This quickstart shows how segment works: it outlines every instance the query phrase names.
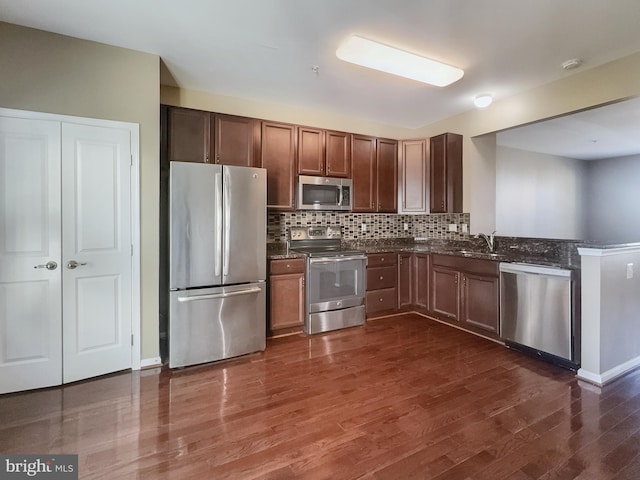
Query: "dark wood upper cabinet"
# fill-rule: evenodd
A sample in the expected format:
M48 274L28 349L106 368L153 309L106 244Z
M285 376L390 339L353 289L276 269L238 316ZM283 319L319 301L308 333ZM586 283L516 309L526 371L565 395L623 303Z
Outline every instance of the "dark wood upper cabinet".
M430 139L430 213L462 213L462 135L446 133Z
M260 122L252 118L243 117L221 114L212 114L212 120L211 125L212 129L211 136L213 140L213 158L215 163L227 165L244 166L252 167L256 164L255 159L258 158L260 147Z
M169 161L179 161L205 163L215 163L240 166L255 166L260 150L260 122L252 118L221 114L204 111L168 106L167 111L167 148Z
M167 117L167 133L168 161L176 161L206 163L210 161L210 113L202 111L183 108L169 107Z
M326 164L325 175L332 177L351 178L351 134L343 132L331 131L325 131L325 152Z
M353 212L381 212L396 213L397 209L397 141L359 135L352 135L352 142Z
M304 175L321 176L325 175L325 134L323 130L306 127L298 127L298 166L297 170L298 174Z
M351 135L347 133L323 130L307 127L298 127L298 164L297 173L304 175L325 176L347 178L351 178Z
M397 140L377 139L377 172L376 176L377 202L377 212L386 213L397 213L397 171L398 167L397 156Z
M261 131L261 157L260 166L267 170L267 208L292 211L295 207L294 186L295 176L297 127L294 125L263 121Z
M413 213L429 214L429 165L428 150L429 142L425 139L419 139L417 140L404 140L399 143L399 198L398 213Z
M352 210L355 212L377 212L377 169L376 138L362 135L352 135L352 177L353 199Z

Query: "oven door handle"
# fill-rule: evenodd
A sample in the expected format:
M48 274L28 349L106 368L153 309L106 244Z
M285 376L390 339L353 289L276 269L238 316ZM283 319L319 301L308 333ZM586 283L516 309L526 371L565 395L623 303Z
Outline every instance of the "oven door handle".
M366 256L349 256L347 257L330 257L312 258L309 260L310 264L318 264L322 263L323 264L328 263L341 262L357 260L366 260Z

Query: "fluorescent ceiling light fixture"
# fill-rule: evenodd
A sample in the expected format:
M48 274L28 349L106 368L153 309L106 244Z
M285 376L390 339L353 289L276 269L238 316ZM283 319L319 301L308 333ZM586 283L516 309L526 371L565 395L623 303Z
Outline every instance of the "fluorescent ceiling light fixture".
M356 35L351 35L336 49L336 56L344 61L429 84L442 87L450 84L460 79L464 74L463 70L405 51L366 39Z
M487 107L492 103L493 99L491 95L489 94L479 94L481 95L477 95L474 99L474 105L478 108L483 108Z

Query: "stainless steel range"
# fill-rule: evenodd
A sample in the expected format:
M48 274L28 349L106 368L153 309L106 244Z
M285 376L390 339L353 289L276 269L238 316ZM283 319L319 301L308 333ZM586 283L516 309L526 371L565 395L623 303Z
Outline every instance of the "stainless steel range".
M289 249L306 254L307 259L306 280L306 316L304 333L311 334L365 324L366 257L363 252L343 248L340 226L320 226L318 227L291 227L289 234Z

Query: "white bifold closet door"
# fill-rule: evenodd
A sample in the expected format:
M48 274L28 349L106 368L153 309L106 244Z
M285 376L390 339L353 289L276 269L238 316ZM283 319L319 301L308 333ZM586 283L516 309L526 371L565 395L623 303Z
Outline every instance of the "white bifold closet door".
M131 137L130 130L26 118L0 117L0 393L58 385L131 367L132 269L131 224Z

